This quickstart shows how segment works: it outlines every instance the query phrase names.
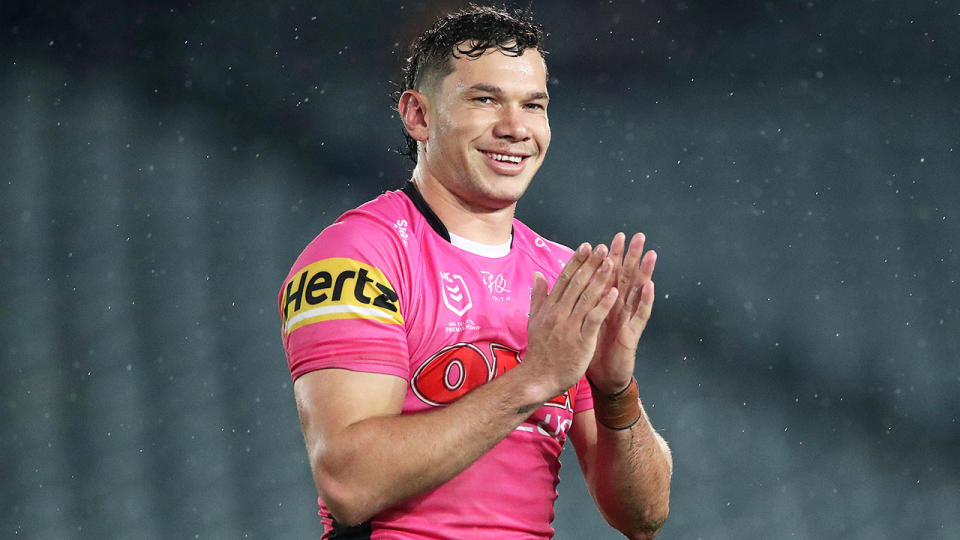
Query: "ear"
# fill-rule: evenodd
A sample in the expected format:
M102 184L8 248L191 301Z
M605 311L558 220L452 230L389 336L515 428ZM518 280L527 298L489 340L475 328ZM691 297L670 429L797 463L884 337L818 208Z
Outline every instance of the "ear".
M398 103L398 112L406 130L413 139L423 142L428 139L429 127L429 103L426 96L415 90L407 90L402 94Z

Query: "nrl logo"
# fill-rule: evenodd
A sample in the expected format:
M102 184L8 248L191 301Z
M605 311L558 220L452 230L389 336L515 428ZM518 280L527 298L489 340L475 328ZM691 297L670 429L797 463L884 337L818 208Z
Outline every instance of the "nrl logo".
M463 316L472 306L472 301L465 282L462 276L458 274L452 274L445 272L441 272L442 284L441 282L442 296L445 306L459 316Z

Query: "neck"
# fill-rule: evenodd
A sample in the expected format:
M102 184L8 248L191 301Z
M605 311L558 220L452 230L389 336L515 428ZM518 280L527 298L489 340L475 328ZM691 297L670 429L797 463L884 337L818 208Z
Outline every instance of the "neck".
M418 164L413 173L413 180L424 199L450 233L478 243L494 245L510 241L516 204L512 203L502 208L490 208L468 201L449 190L434 177L428 173Z

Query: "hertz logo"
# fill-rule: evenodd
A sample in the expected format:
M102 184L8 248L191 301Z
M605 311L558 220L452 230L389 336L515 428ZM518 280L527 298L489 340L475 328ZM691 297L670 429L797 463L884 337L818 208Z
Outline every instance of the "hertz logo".
M282 317L285 335L302 326L326 320L355 318L370 319L390 324L403 324L403 318L399 310L398 296L381 270L350 258L329 258L311 264L293 276L286 285L283 295Z

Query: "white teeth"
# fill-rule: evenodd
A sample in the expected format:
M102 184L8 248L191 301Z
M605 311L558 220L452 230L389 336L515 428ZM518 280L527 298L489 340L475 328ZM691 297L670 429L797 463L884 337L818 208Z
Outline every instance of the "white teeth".
M506 161L518 164L522 161L522 156L513 156L494 153L488 153L489 156L498 161Z

